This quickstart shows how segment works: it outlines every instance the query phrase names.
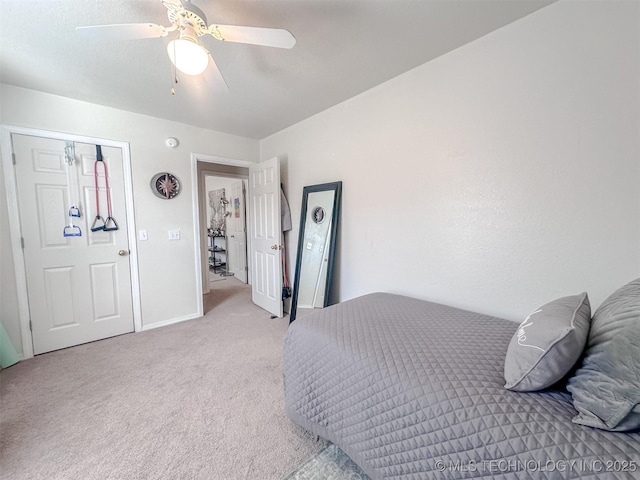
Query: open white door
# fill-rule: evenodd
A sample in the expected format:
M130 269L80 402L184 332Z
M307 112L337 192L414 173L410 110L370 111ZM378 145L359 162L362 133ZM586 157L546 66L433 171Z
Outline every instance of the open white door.
M283 317L282 287L281 238L280 174L279 158L274 158L249 167L250 224L252 269L252 298L254 303L278 317Z
M229 258L228 265L236 278L244 283L248 282L247 273L246 227L245 206L245 198L244 183L242 179L231 183L230 192L227 194L230 204L227 209L231 214L227 221L227 247Z

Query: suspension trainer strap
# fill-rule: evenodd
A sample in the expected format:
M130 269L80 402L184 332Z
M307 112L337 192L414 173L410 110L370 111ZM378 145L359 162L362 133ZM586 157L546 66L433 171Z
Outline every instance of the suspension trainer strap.
M96 212L96 216L93 223L91 227L91 231L94 232L100 231L105 229L105 221L100 214L99 186L98 165L102 165L104 170L104 164L100 145L96 145L96 160L94 163L94 178L95 196Z
M108 172L107 165L102 159L102 155L100 151L100 160L102 164L104 175L106 192L106 196L107 216L105 222L104 231L114 231L119 229L118 223L115 219L112 214L112 208L110 191L109 178Z

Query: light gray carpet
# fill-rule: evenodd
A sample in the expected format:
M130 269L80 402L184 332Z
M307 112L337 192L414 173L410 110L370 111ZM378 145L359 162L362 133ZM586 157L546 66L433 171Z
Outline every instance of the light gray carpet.
M250 288L229 276L225 281L216 282L215 289L207 298L204 318L141 333L125 335L42 355L20 363L0 372L0 478L13 480L32 479L279 479L325 445L288 420L284 412L282 377L282 342L289 319L269 319L271 315L250 303Z

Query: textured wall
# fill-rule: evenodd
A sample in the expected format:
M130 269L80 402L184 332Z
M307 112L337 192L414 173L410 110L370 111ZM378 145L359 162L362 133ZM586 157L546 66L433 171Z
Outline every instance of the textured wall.
M261 141L261 159L284 154L283 178L291 204L295 228L288 238L289 260L294 258L302 186L340 180L344 182L338 282L342 301L371 291L389 291L429 299L518 320L539 305L559 296L587 290L595 306L621 284L640 275L640 193L639 4L635 2L559 2Z

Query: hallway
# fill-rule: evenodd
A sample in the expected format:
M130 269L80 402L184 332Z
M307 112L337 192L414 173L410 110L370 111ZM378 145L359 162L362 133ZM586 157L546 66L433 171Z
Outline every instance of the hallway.
M245 306L252 305L251 294L251 286L241 282L233 276L222 277L211 272L209 275L211 293L204 294L203 299L204 307L203 311L205 315L212 310L224 304L226 306L231 302L237 303L239 308ZM269 313L265 311L265 316Z

